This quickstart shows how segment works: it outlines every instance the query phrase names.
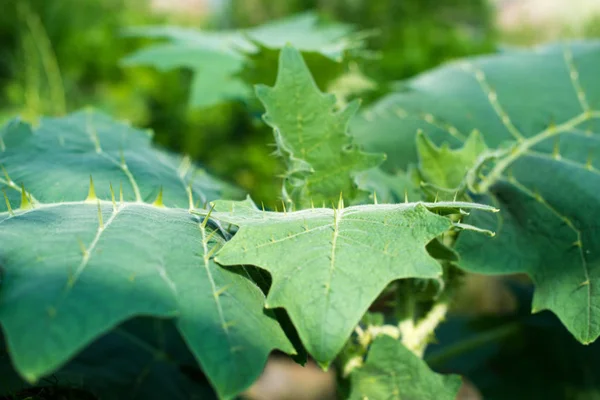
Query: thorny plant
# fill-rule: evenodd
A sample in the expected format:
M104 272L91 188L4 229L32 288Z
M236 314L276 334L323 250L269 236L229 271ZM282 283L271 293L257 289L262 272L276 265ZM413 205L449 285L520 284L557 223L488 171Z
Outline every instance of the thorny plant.
M273 128L278 155L285 163L281 211L264 210L236 190L182 158L151 147L151 135L89 109L60 118L43 118L35 128L16 119L0 130L0 183L6 204L0 208L0 319L7 348L3 349L1 390L6 393L46 386L51 373L62 386L82 388L101 398L236 398L258 378L270 353L276 349L303 363L309 355L325 369L334 363L340 379L339 394L350 399L412 398L421 399L455 399L461 383L460 376L431 371L458 372L472 379L489 398L516 398L504 376L516 377L500 367L502 388L487 374L502 354L485 349L488 345L502 346L517 335L531 350L530 337L559 338L578 356L577 377L566 372L546 389L531 384L531 393L546 391L553 396L584 396L596 390L592 380L579 378L593 373L594 346L583 352L554 320L539 324L548 314L528 317L527 291L514 289L521 305L516 316L450 320L442 325L466 271L497 275L526 273L534 282L533 311L551 310L578 341L591 344L600 334L596 281L597 275L598 151L600 84L595 73L600 57L600 44L594 41L547 46L531 52L514 51L447 65L415 78L356 117L357 101L340 108L336 96L319 91L298 49L282 45L275 86L256 86L256 95L266 109L264 121ZM448 340L456 330L465 340ZM517 379L514 386L530 394ZM475 362L467 357L482 350ZM431 346L436 331L440 342ZM325 46L316 38L310 45Z

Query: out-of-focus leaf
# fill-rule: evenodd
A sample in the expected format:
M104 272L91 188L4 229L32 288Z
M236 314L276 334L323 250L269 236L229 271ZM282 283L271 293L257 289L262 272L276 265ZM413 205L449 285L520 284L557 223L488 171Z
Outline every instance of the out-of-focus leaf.
M455 400L461 384L461 378L455 375L443 376L432 371L425 362L402 345L400 341L385 335L381 335L371 344L365 365L358 368L351 374L351 387L350 400L363 400L367 399L380 400L404 399L425 400Z
M179 68L187 68L194 71L195 76L190 95L190 106L204 107L220 103L225 100L236 99L248 100L252 94L248 84L239 77L242 70L252 62L252 55L260 52L262 48L271 49L280 49L289 44L304 52L317 53L339 63L347 51L359 49L363 46L363 38L352 36L353 26L340 23L321 23L314 13L304 13L249 29L230 31L206 31L166 26L162 27L139 27L128 30L127 35L159 39L167 39L166 43L152 45L135 52L124 59L123 64L127 66L151 66L164 70Z

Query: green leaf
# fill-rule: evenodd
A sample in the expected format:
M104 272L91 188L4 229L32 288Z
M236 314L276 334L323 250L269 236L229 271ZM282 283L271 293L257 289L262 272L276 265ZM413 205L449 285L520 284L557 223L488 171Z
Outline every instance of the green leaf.
M342 203L336 210L323 208L281 213L261 211L256 208L250 199L243 202L217 201L210 217L239 226L238 233L217 253L216 260L220 265L255 265L270 272L273 280L265 305L269 308L282 307L286 309L309 353L320 363L325 365L334 359L367 309L390 281L403 278L436 278L442 274L442 268L427 252L425 246L430 241L453 227L450 219L436 214L432 210L455 210L480 206L468 203L412 203L393 205L367 205L344 208Z
M233 52L210 48L206 48L203 43L177 43L157 44L140 50L125 58L121 63L126 66L144 66L151 65L160 70L166 71L177 68L187 68L192 70L194 74L190 92L189 105L193 107L208 107L227 100L245 99L250 97L252 92L250 86L237 76L244 69L245 61L243 56Z
M39 381L36 385L32 386L21 380L11 366L2 344L0 342L0 396L7 396L35 388L74 388L83 390L96 396L100 399L130 400L141 399L153 400L174 399L186 400L193 398L212 399L216 396L202 373L195 365L195 361L172 323L163 320L146 318L137 318L114 329L96 341L61 369Z
M93 203L70 202L39 205L29 210L0 213L0 262L3 267L0 318L15 367L26 380L33 382L56 369L105 331L136 315L147 315L176 318L178 328L220 396L229 399L246 388L260 375L269 352L274 348L294 352L275 319L263 313L264 297L258 288L247 278L216 266L210 257L214 246L222 246L224 240L185 210L161 208L142 203L124 203L114 206L109 202ZM249 337L248 332L261 332Z
M151 144L151 134L131 127L124 123L117 122L99 112L90 110L77 112L61 118L42 118L38 127L33 129L28 125L15 119L0 130L0 190L5 192L12 208L18 208L23 186L34 204L38 202L47 203L84 199L88 194L90 175L95 183L95 195L102 199L111 199L111 186L118 201L121 188L124 201L154 201L162 189L162 201L167 206L187 208L203 205L219 197L239 196L236 190L208 175L204 170L196 168L187 157L179 157L153 148ZM0 211L7 211L7 205L5 201L0 201Z
M407 349L397 340L385 335L381 335L374 341L369 350L366 363L351 374L351 387L350 400L416 399L421 400L455 400L462 382L458 375L440 375L433 372L424 361Z
M208 177L197 173L188 161L180 164L176 158L151 148L149 136L95 113L78 113L64 118L45 119L35 131L20 123L11 125L1 133L5 150L0 153L6 174L2 184L12 208L0 212L0 265L2 269L2 285L0 289L0 320L15 368L28 382L34 382L59 368L94 340L120 323L138 315L174 318L178 329L221 398L232 398L247 388L260 374L270 351L275 348L288 352L294 351L276 320L263 311L264 296L242 269L237 273L218 267L211 256L225 241L219 231L188 212L197 199L213 198L221 187ZM109 186L117 187L122 182L124 195L115 194ZM15 194L23 197L22 207L10 198ZM20 192L16 182L24 182L25 191ZM87 188L90 174L96 183ZM142 201L156 198L152 205ZM164 204L181 207L167 209ZM261 332L249 337L248 332Z
M353 25L337 22L320 22L316 14L309 11L242 31L251 40L271 49L280 49L289 44L303 52L315 52L338 62L342 61L344 52L361 48L364 44L361 37L352 37L354 29Z
M362 38L351 36L353 29L350 25L338 23L321 24L314 13L304 13L249 29L230 31L205 31L172 27L141 27L130 29L126 34L133 36L162 39L167 39L169 42L154 45L137 51L122 60L124 66L151 66L163 70L179 68L188 68L195 72L190 95L190 106L207 107L230 99L249 99L252 94L250 87L239 76L243 69L251 63L249 56L260 52L261 48L274 49L281 49L287 44L292 44L301 51L317 53L339 63L347 51L361 48L363 44Z
M266 108L265 122L273 128L279 152L285 157L288 167L285 183L285 190L295 205L302 208L314 204L334 205L341 193L347 198L355 197L356 188L353 177L355 173L376 166L384 160L383 154L366 154L353 144L346 132L349 120L358 109L358 102L353 102L344 109L337 111L335 107L336 100L334 95L322 93L315 83L299 51L286 45L280 53L279 69L275 86L269 87L258 85L256 91L258 97Z
M438 188L450 191L458 191L461 186L464 186L467 173L475 164L478 158L486 149L482 136L477 131L473 131L467 139L462 147L458 149L450 149L447 143L438 147L433 143L421 132L417 133L416 145L419 158L419 169L422 175L424 181Z
M502 210L499 214L492 215L473 212L466 222L497 232L496 238L484 239L467 231L459 236L456 246L461 258L460 267L470 271L488 274L527 273L537 286L532 311L548 309L554 312L579 341L589 344L600 335L600 292L594 288L600 283L600 239L596 222L600 217L600 134L600 82L597 72L600 61L600 41L580 41L550 45L530 51L509 51L501 54L459 61L419 76L406 83L406 90L389 96L369 110L370 125L366 120L357 123L358 137L371 150L389 149L386 169L404 168L406 164L417 160L413 133L420 128L436 144L447 142L453 147L460 146L467 138L465 132L478 130L495 154L480 170L483 175L474 185L476 201L485 201Z

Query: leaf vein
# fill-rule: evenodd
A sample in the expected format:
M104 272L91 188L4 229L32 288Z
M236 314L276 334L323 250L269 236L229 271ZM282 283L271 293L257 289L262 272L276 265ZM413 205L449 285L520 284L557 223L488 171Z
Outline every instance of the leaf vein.
M209 258L210 254L208 247L208 237L206 234L206 230L202 223L198 222L198 226L201 233L201 238L203 249L203 265L211 286L212 296L215 302L219 319L221 323L221 327L226 336L230 351L233 352L233 346L228 326L226 322L217 287L213 276L210 270L210 262Z
M498 99L498 95L492 88L487 80L485 73L474 65L468 62L465 69L472 73L475 79L495 113L512 137L513 136L517 141L523 141L524 136L513 124L508 114L504 109Z
M584 112L588 112L590 109L586 94L585 93L579 79L579 73L573 59L573 55L571 50L569 46L565 44L563 48L563 58L567 67L569 73L569 77L576 95L581 106Z

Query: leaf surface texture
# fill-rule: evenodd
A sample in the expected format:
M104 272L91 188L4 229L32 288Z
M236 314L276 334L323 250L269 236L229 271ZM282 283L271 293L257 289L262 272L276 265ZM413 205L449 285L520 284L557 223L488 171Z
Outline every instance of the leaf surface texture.
M261 373L269 353L276 348L286 352L295 352L275 318L264 312L264 296L243 269L233 272L217 266L211 256L225 242L224 233L218 226L208 225L189 211L195 204L218 196L223 186L185 161L151 148L148 134L115 122L100 114L83 112L63 118L43 120L40 127L34 130L21 123L13 123L2 131L4 148L0 155L6 179L3 183L7 201L0 213L0 265L2 269L2 284L0 288L0 320L15 368L28 382L34 382L59 368L100 336L125 321L140 315L174 319L177 328L220 397L232 398L248 387ZM15 195L26 200L20 207ZM124 187L121 193L112 188ZM90 189L90 174L94 183Z
M355 123L356 139L372 151L387 149L388 158L384 168L394 171L416 161L415 132L421 128L434 144L448 143L452 147L462 146L472 130L479 131L494 156L479 169L481 176L474 182L475 192L473 200L490 203L502 211L494 215L475 212L465 221L498 233L492 240L465 232L460 235L456 246L461 257L460 266L466 270L487 274L527 273L537 286L532 306L534 311L552 310L577 339L588 344L600 335L600 242L597 221L600 217L600 81L597 71L600 64L600 41L581 41L549 45L529 51L513 50L500 54L458 61L421 75L402 84L400 90L377 103Z
M294 212L267 212L257 209L249 199L243 202L217 201L210 217L239 226L238 232L216 256L216 261L223 265L255 265L271 273L273 282L267 298L267 308L282 307L286 309L309 353L323 365L334 359L367 309L390 281L403 278L436 278L443 272L440 264L428 254L425 247L431 240L452 228L451 220L429 210L479 207L468 203L418 203L340 207L336 209L310 209Z

